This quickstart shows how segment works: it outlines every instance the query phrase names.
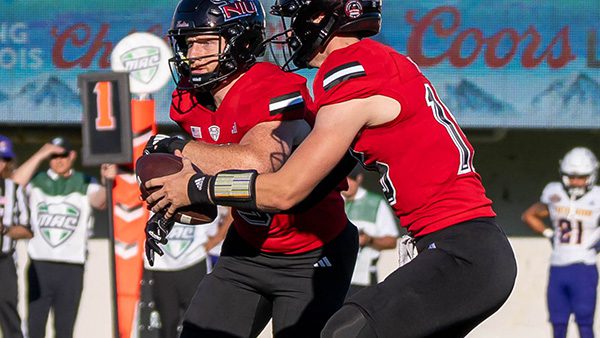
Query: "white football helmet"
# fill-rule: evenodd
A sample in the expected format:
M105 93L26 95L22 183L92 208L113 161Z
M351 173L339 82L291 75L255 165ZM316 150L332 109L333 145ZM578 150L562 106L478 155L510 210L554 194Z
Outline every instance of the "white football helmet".
M587 148L583 147L576 147L571 150L565 155L563 159L559 161L560 167L560 172L563 184L571 196L578 198L580 197L590 190L596 182L598 174L599 163L594 153ZM571 187L570 185L569 176L586 176L586 187Z

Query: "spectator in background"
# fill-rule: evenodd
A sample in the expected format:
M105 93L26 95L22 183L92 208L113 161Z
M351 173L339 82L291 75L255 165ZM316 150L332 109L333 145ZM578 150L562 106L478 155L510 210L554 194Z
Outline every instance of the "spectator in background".
M1 219L0 226L0 329L4 338L22 338L21 323L17 308L18 298L18 280L14 256L16 240L31 238L32 234L28 225L29 221L25 198L23 189L10 179L13 169L15 155L12 143L8 137L0 135L0 215Z
M224 238L232 219L228 208L220 206L218 216L211 224L192 226L179 223L175 223L167 238L169 242L162 247L165 254L155 259L152 267L145 258L145 269L152 271L152 278L154 282L152 289L152 296L161 320L161 326L158 333L161 338L178 338L184 312L188 307L198 285L204 276L211 271L213 263L210 258L209 252L220 244Z
M594 338L593 326L598 278L596 263L596 249L600 233L600 187L595 185L598 173L598 162L594 154L587 148L577 147L568 152L560 162L561 182L551 182L544 189L540 200L525 211L522 216L523 221L536 232L551 240L553 248L550 260L550 268L547 298L550 320L552 324L555 338L566 338L569 316L574 313L581 338ZM547 228L543 221L548 217L553 227Z
M17 183L26 186L31 217L31 224L34 236L29 242L28 251L31 262L28 271L28 303L29 307L28 324L30 338L41 338L45 336L45 329L49 311L53 308L56 337L69 338L73 336L73 330L83 286L84 265L87 254L87 241L93 227L92 208L102 209L106 207L106 189L93 178L72 169L77 153L64 137L56 137L51 142L44 145L15 171L13 178ZM115 165L104 163L101 167L101 180L103 185L107 179L114 179L117 169ZM49 170L34 175L40 164L49 159Z
M361 166L357 165L348 176L348 190L342 192L345 202L345 210L351 222L356 225L359 231L359 251L348 295L350 296L369 285L374 285L378 283L377 264L381 250L396 248L397 238L399 234L393 213L386 200L379 194L368 191L361 186L364 176Z

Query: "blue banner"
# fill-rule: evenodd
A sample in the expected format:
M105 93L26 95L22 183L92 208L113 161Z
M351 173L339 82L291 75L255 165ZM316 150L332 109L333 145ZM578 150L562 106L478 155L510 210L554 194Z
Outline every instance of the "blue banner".
M600 128L600 1L579 0L529 1L487 1L471 0L453 1L441 7L439 1L421 1L411 2L388 0L384 1L383 29L376 39L411 57L432 81L445 103L464 127L491 128ZM77 75L85 72L110 70L110 54L114 46L129 33L142 30L165 37L176 1L89 0L84 2L60 0L0 0L0 123L7 124L80 124L81 108L76 85ZM167 123L170 94L175 85L170 84L153 96L157 102L157 118L160 123ZM277 20L272 19L269 31L275 30ZM303 71L310 81L315 71Z

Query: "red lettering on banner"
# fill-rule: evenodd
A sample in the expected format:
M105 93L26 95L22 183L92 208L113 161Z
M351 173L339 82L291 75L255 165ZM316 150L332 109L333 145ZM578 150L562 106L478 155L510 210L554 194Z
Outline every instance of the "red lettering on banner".
M547 62L551 68L560 68L565 66L569 62L576 59L576 56L571 51L568 34L569 30L568 27L564 27L552 40L550 44L540 56L536 58L535 56L541 41L540 35L534 27L529 27L525 35L532 35L532 42L528 45L523 54L522 65L526 68L534 68L542 62L545 57ZM558 57L554 56L552 52L554 48L558 44L562 44L561 53Z
M58 68L64 69L79 66L82 68L89 68L94 58L101 53L98 65L101 68L108 68L110 65L110 53L113 47L111 42L104 41L108 32L109 24L102 24L99 32L92 40L91 35L91 30L89 26L85 24L80 23L70 26L61 33L57 33L57 28L53 27L51 33L56 40L52 50L52 56L53 64ZM65 57L65 50L68 45L75 47L82 47L89 46L86 52L79 57L69 61ZM84 36L79 38L80 33Z
M92 37L92 31L89 25L83 23L79 23L67 27L63 32L58 32L57 26L52 28L51 35L56 39L52 51L52 60L56 68L65 69L73 68L78 66L82 68L89 68L94 60L98 58L98 67L102 69L110 68L110 55L114 46L113 42L105 41L108 35L110 26L106 23L102 24L98 33ZM88 47L76 58L71 60L66 58L67 49L69 49L69 54L72 54L71 49ZM148 27L147 32L161 36L163 31L161 24L156 24ZM129 34L136 32L138 30L132 29Z
M541 37L537 30L532 25L521 35L515 29L509 28L504 29L489 37L485 37L482 31L476 28L469 28L458 32L461 21L461 15L457 8L449 6L442 6L432 10L420 20L415 19L415 10L407 11L406 20L413 28L408 40L407 53L416 63L423 67L434 66L442 62L446 59L454 66L460 68L468 66L474 62L485 47L484 58L485 64L492 68L499 68L505 66L513 60L521 42L531 39L523 52L520 63L526 68L532 68L536 67L545 60L551 68L561 68L576 59L570 46L568 25L561 29L546 48L536 57L540 49ZM425 34L431 27L436 37L443 38L448 38L458 33L451 43L449 49L438 56L426 56L423 49ZM498 46L506 39L511 43L509 51L504 55L497 55ZM473 41L475 46L468 55L462 55L464 45L467 40ZM445 28L441 15L450 15L450 23ZM557 57L553 53L559 46L561 51Z
M428 27L432 26L436 35L441 38L445 38L451 36L458 28L460 24L460 14L456 8L452 7L438 7L427 14L418 22L414 17L415 13L412 9L406 13L406 19L413 28L408 40L407 49L408 55L418 64L423 67L433 66L439 64L446 58L446 54L434 57L425 57L423 50L423 38ZM453 18L450 27L444 28L442 20L435 18L445 12L450 13Z
M472 63L478 56L483 46L485 40L482 32L477 29L468 29L460 33L454 41L451 46L448 53L450 56L450 60L452 64L456 67L465 67ZM461 51L463 42L469 38L469 36L472 36L476 43L476 47L474 51L470 55L465 58L461 57Z
M489 38L487 42L488 46L485 53L485 58L486 64L493 68L499 68L504 66L508 64L514 57L517 51L519 43L523 40L519 35L517 31L513 29L504 29ZM506 36L511 42L511 48L509 52L503 56L498 56L496 52L498 46L502 41Z

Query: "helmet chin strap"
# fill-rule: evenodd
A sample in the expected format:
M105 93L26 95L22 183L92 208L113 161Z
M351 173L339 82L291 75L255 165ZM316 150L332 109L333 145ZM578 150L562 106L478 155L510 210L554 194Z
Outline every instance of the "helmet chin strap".
M195 89L202 91L207 92L214 88L217 84L216 78L218 78L216 70L214 72L202 74L195 74L197 75L192 74L190 77L190 82Z

